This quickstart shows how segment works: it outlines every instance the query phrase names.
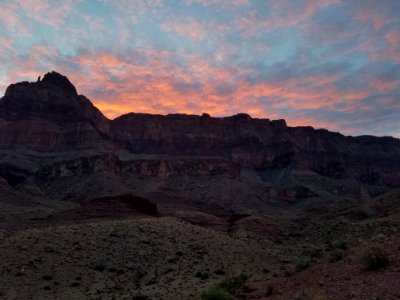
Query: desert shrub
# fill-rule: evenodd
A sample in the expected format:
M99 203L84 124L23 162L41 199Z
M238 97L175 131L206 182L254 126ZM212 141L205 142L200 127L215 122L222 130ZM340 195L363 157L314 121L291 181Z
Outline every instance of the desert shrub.
M288 277L292 275L296 272L296 266L292 264L287 264L289 265L285 265L282 269L284 273L284 276ZM275 275L274 277L276 277Z
M229 293L234 296L238 295L241 291L248 278L247 275L246 275L242 273L238 276L225 279L224 281L220 283L220 286L224 289Z
M345 240L339 239L337 240L331 240L326 243L326 248L327 250L331 250L340 249L344 251L348 249L348 244Z
M205 280L209 278L209 274L206 272L197 272L195 276L196 277L202 279L200 280Z
M376 270L386 266L389 264L388 254L386 252L383 248L376 246L371 246L373 247L368 247L364 249L361 253L360 260L366 269L371 270Z
M313 258L317 258L321 256L321 249L317 248L312 248L308 249L305 249L301 251L301 256L305 256Z
M305 269L310 266L310 265L312 262L313 261L311 257L307 256L299 256L295 262L295 270L298 271Z
M359 217L362 219L372 218L372 217L376 216L377 213L376 210L369 206L365 206L361 208L360 209L358 213Z
M225 271L222 269L218 269L214 271L214 274L219 275L225 275Z
M201 299L204 300L233 300L234 298L232 295L219 285L218 284L213 286L210 289L206 291L201 295Z
M294 297L293 300L310 300L309 296L303 291L300 291L302 292L298 292Z
M266 285L264 293L264 296L268 297L268 296L272 295L273 291L273 288L271 284L267 284L269 285Z
M323 291L318 292L316 295L315 293L312 297L312 300L326 300L328 299L325 292Z
M202 300L230 300L235 298L243 289L243 287L248 278L245 274L240 274L239 276L233 277L228 278L223 281L219 283L214 285L202 294L201 297Z
M147 296L140 293L139 293L135 295L134 295L132 299L133 300L149 300L151 299Z
M344 253L345 252L341 249L332 249L328 254L328 261L330 262L334 262L342 260Z

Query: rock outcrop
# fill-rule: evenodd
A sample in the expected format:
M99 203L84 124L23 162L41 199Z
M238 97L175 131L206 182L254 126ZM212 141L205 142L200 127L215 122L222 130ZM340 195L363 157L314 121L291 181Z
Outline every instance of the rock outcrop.
M6 148L23 147L29 149L47 152L77 149L86 149L107 146L107 137L104 132L107 131L108 121L96 107L85 97L77 94L75 88L66 77L54 72L45 75L42 82L24 82L12 84L8 87L4 96L0 101L0 148Z

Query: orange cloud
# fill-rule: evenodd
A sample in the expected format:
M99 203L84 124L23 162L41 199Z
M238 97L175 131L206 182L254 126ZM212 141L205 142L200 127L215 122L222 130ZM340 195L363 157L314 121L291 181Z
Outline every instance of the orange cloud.
M147 59L146 63L134 64L128 58L108 53L100 53L96 55L92 53L76 56L76 60L80 66L80 70L73 72L64 66L57 70L66 73L77 86L79 92L86 94L108 117L113 118L128 112L171 113L177 112L199 114L205 111L216 116L220 116L244 112L250 113L256 117L279 117L269 109L276 109L287 107L294 109L316 109L333 105L338 102L359 100L371 93L371 89L376 89L378 82L370 88L359 90L341 91L333 86L337 76L306 76L279 81L274 83L266 81L258 83L252 83L240 78L251 71L239 68L233 69L219 68L210 64L207 59L196 55L187 55L188 65L184 67L174 64L170 51L146 51ZM33 71L36 67L36 59L27 59L23 67ZM50 55L45 48L38 47L34 53L35 57ZM33 72L25 75L20 69L18 73L34 79L37 73Z
M340 128L340 124L321 121L320 117L307 118L300 115L283 116L276 113L284 108L297 111L306 110L330 109L342 112L352 112L362 108L361 100L378 90L389 90L397 87L397 82L376 79L368 81L362 88L341 90L334 85L339 75L311 75L271 81L265 80L261 82L253 83L245 79L255 70L236 67L218 67L200 55L188 54L184 55L185 64L177 64L172 53L168 51L138 49L134 55L128 56L104 52L80 54L70 59L80 67L76 68L67 61L55 62L54 69L67 75L77 87L79 93L86 94L107 117L112 119L128 112L167 113L180 113L199 114L206 112L214 116L224 116L244 112L260 118L287 118L289 125L311 125L315 127L327 127L335 130ZM37 78L43 68L43 60L51 61L60 54L43 46L36 46L30 55L14 70L15 81ZM136 56L140 57L145 55L146 59L138 60ZM334 107L340 103L340 108Z

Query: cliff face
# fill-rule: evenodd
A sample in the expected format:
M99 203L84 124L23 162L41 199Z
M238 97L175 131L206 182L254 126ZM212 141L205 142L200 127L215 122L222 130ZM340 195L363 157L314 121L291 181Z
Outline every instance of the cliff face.
M400 140L388 137L348 137L325 130L316 130L310 127L288 127L284 120L271 121L267 119L254 119L244 113L224 118L213 118L206 114L201 116L191 115L155 115L131 113L110 121L85 97L77 93L75 88L65 76L53 72L45 75L42 81L33 83L25 82L10 85L0 103L0 149L22 149L49 153L60 152L64 153L73 152L79 157L79 150L84 157L89 151L93 154L122 152L133 154L161 155L173 157L212 158L221 159L236 166L253 168L259 171L266 169L298 169L311 170L322 175L335 178L353 178L369 184L396 186L400 186ZM109 165L113 172L126 172L121 168L117 168L107 160L102 169ZM54 174L68 174L67 170L58 170ZM3 176L5 173L4 161L11 162L3 156Z
M316 130L310 127L287 127L284 120L272 121L265 119L252 119L249 115L242 114L225 118L212 118L206 115L201 116L128 114L112 121L110 128L110 135L120 140L126 141L129 151L136 153L152 153L156 154L165 153L175 155L200 155L225 157L243 166L258 168L293 168L308 169L329 177L342 178L353 178L370 183L386 184L396 186L400 184L398 168L400 164L400 140L389 137L380 138L371 136L355 137L348 137L325 130Z

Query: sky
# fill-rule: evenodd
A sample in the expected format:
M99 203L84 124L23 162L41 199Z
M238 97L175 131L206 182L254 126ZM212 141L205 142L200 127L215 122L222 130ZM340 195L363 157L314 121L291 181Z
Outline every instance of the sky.
M35 81L38 76L53 70L68 76L80 94L84 94L110 119L129 112L201 114L205 112L213 116L227 116L245 112L256 118L285 119L289 126L307 125L341 132L347 135L386 135L400 137L400 0L206 0L17 0L0 0L0 95L9 84L24 80Z

